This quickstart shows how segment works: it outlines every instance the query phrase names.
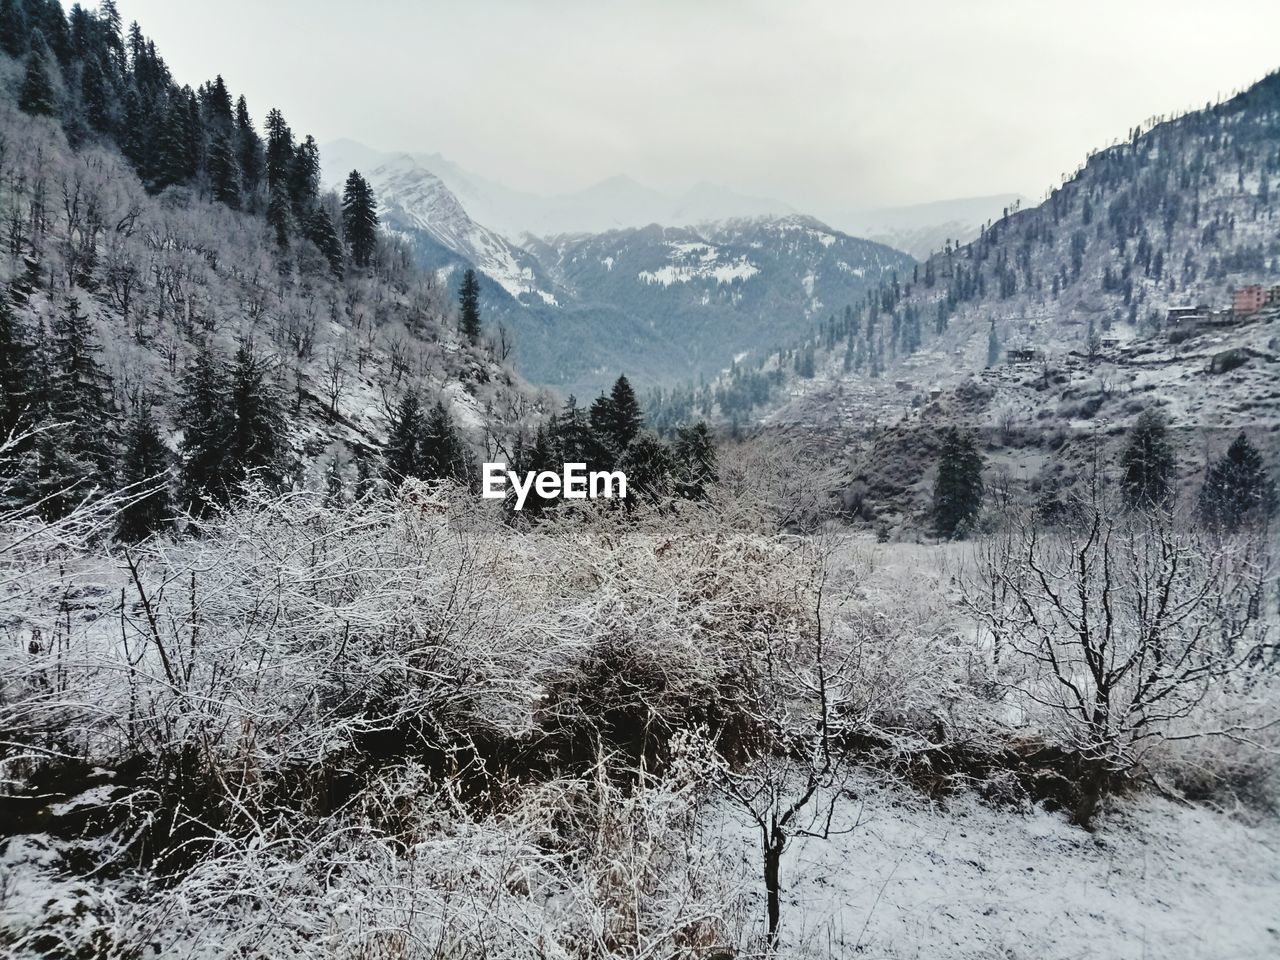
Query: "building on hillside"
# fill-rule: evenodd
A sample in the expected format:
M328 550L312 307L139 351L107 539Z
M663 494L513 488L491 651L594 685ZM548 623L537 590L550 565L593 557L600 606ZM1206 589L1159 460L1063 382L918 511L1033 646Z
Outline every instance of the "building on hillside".
M1043 355L1042 351L1028 347L1013 347L1006 350L1006 358L1008 363L1022 363L1035 362L1043 359Z
M1106 349L1113 349L1118 347L1120 343L1120 339L1117 336L1108 334L1109 335L1103 335L1100 339L1100 345Z
M1206 319L1210 311L1207 305L1187 306L1171 308L1167 311L1166 326L1174 327L1199 323Z
M1266 301L1267 294L1261 284L1252 284L1234 289L1232 297L1232 311L1237 316L1249 316L1260 310Z
M1265 300L1267 305L1275 305L1280 304L1280 285L1275 285L1265 290Z

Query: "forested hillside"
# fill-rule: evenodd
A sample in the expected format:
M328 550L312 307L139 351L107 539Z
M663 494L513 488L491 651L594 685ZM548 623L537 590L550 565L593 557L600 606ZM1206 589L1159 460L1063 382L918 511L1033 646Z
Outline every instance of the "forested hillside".
M384 468L379 455L396 402L409 390L444 404L448 436L457 431L475 451L500 444L541 411L541 401L497 360L486 338L459 334L451 296L433 274L416 266L407 246L379 230L376 197L359 174L350 175L342 196L320 191L318 154L312 137L295 135L278 110L267 110L260 135L246 103L217 76L194 89L172 77L160 53L136 24L123 30L112 2L93 14L76 5L66 19L56 1L8 0L0 7L0 211L5 244L0 263L0 382L10 500L54 516L91 491L175 479L137 521L145 529L178 510L224 500L250 474L273 486L338 488L377 477Z

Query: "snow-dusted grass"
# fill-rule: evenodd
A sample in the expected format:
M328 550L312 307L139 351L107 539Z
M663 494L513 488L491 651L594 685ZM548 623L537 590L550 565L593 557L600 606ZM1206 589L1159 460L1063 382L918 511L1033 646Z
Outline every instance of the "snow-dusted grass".
M878 958L904 960L1259 960L1280 955L1280 824L1271 816L1253 824L1220 812L1144 796L1117 801L1100 829L1092 834L1070 825L1063 816L1036 809L1022 814L989 807L965 793L938 807L906 792L866 782L858 789L862 803L844 808L853 832L825 840L798 838L785 860L784 956L814 958ZM753 837L727 816L722 827L726 838L739 837L743 867L754 865Z

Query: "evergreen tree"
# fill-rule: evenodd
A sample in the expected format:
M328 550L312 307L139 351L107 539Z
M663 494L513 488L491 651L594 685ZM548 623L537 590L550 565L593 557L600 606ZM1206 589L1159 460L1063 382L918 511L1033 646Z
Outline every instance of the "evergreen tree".
M1201 521L1211 528L1222 532L1235 533L1248 524L1268 520L1275 512L1278 504L1275 483L1268 474L1261 454L1241 431L1224 455L1210 466L1199 497L1198 514Z
M241 204L241 191L239 167L235 152L228 135L224 133L220 133L215 136L209 151L208 168L211 189L214 199L232 209L239 209Z
M944 539L952 539L964 536L969 531L982 506L984 487L982 476L983 462L972 434L950 427L943 433L941 450L933 494L933 518L937 537Z
M592 446L591 430L585 411L578 405L575 397L570 395L556 420L556 427L552 435L556 455L562 463L576 463L591 464Z
M48 71L47 58L34 42L27 56L23 80L19 90L19 108L27 114L37 116L54 116L57 112L57 99ZM39 36L38 30L34 36Z
M0 442L21 432L23 425L31 425L39 398L34 353L22 327L6 296L0 295Z
M50 413L55 420L69 425L69 436L79 457L92 465L92 480L104 484L110 483L115 460L114 439L116 435L114 411L108 401L109 381L96 358L101 349L94 336L89 318L81 312L75 297L68 297L63 310L55 316L49 341L49 393Z
M419 457L424 478L447 480L469 487L473 484L475 472L471 456L456 430L451 416L442 401L437 401L429 413L424 423L419 450Z
M343 275L343 247L332 220L322 204L317 204L306 219L305 228L307 239L311 241L325 258L333 274L340 279Z
M20 57L27 49L29 27L22 0L0 0L0 48L11 57Z
M291 204L285 187L281 184L276 184L269 187L268 204L266 212L266 221L271 230L276 243L281 250L287 250L289 246L289 239L293 221Z
M256 190L262 175L262 143L253 126L244 96L239 96L236 105L235 138L238 160L245 194L251 194Z
M179 421L183 434L181 446L180 493L184 506L196 514L202 513L206 500L221 504L228 502L231 484L228 467L227 445L231 430L231 413L227 405L228 382L223 364L208 345L203 345L186 371L183 379Z
M163 528L171 520L172 508L169 492L169 470L170 454L163 441L149 402L144 400L138 403L128 425L125 437L125 452L122 468L121 484L135 498L121 512L117 532L119 538L126 541L138 541Z
M114 94L108 87L107 77L96 58L90 58L85 62L81 75L81 97L87 122L94 131L101 134L110 133L114 127L112 108Z
M419 398L415 390L408 390L400 399L388 429L387 440L383 453L384 475L391 484L398 485L406 479L423 475L420 452L423 424Z
M479 305L479 284L477 276L473 269L468 268L464 273L459 294L460 316L460 330L470 343L477 344L481 334L481 325Z
M602 429L611 448L618 453L622 453L639 433L644 425L642 410L633 389L626 377L622 374L615 382L608 398L608 402L602 409L604 416L603 424L597 425L594 418L595 408L593 407L593 428Z
M227 456L231 479L236 482L252 477L271 487L279 487L283 483L287 433L283 401L275 381L272 366L247 342L242 342L237 349L229 373L229 392L231 419Z
M292 132L279 110L272 108L268 113L266 121L266 174L268 187L274 189L280 187L288 194L295 158L295 148Z
M295 148L290 177L290 196L295 208L300 214L307 210L315 200L319 192L320 174L320 157L318 148L312 135L307 135L302 143Z
M987 367L994 367L997 363L999 359L1001 348L994 321L992 321L989 331L987 350Z
M622 456L620 466L628 480L628 499L642 497L653 500L662 499L670 493L672 486L672 478L676 466L668 449L654 433L646 431L635 436Z
M351 251L352 259L358 267L369 267L375 249L377 227L379 222L376 210L376 202L372 189L358 171L353 170L346 180L342 200L344 236Z
M1127 444L1121 458L1122 475L1120 483L1124 502L1131 509L1146 509L1162 506L1169 498L1175 471L1174 454L1163 417L1158 412L1148 409L1141 414L1130 432Z
M716 451L713 438L704 421L677 430L673 453L675 465L676 490L683 498L699 500L706 498L706 487L718 481Z

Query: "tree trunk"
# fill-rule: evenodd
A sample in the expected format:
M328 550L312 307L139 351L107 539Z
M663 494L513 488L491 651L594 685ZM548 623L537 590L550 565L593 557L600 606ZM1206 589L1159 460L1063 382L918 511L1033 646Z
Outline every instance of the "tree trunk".
M776 949L778 940L780 921L780 863L785 841L785 833L781 828L775 827L771 835L766 835L763 845L764 859L764 877L767 895L768 929L768 944L770 952Z

